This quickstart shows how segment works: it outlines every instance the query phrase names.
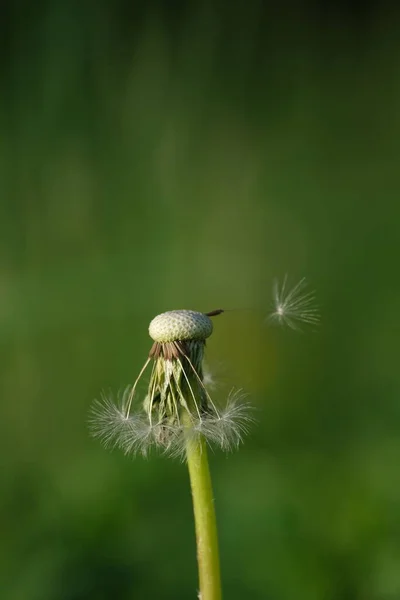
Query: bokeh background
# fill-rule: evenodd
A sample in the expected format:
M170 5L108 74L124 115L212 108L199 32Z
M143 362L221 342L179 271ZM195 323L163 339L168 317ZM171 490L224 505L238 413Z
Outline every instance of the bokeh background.
M400 598L400 381L399 356L400 31L397 8L380 4L230 2L157 3L49 1L3 3L0 27L0 356L1 483L0 590L4 600L195 599L197 580L191 501L185 465L159 457L135 460L105 450L87 434L87 414L92 401L102 389L115 391L134 381L149 351L148 323L155 314L172 308L235 309L217 318L206 358L215 380L214 398L222 403L232 386L245 388L256 410L257 424L238 454L211 456L219 524L225 598L281 600L392 600ZM288 274L293 283L305 276L316 291L322 315L320 328L299 333L266 326L273 279Z

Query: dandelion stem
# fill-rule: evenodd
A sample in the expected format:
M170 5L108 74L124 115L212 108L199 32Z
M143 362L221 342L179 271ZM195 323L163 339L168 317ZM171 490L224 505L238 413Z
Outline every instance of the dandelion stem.
M217 529L211 479L208 461L206 444L203 436L194 438L189 435L186 445L186 451L192 494L195 522L200 593L198 597L202 600L222 600L220 574ZM191 427L189 418L186 426Z

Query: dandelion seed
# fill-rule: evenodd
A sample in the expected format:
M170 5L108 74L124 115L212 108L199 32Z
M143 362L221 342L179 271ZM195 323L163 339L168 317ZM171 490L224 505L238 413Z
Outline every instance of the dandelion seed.
M89 428L93 436L99 439L106 448L119 447L126 453L130 452L134 453L139 452L146 455L146 441L151 435L149 424L140 414L127 415L124 409L124 402L119 398L116 402L112 394L107 395L103 393L100 400L95 401L92 408L89 419ZM127 388L123 395L123 399L130 392L131 388Z
M152 447L174 456L184 455L187 441L202 436L210 446L216 445L225 451L232 450L240 444L252 420L248 412L248 406L239 402L243 397L242 392L231 393L224 409L217 408L206 387L204 379L203 360L206 339L212 334L213 326L210 316L221 314L221 310L206 314L185 310L178 310L161 314L154 318L149 327L149 332L154 341L149 357L133 385L125 390L116 404L112 395L103 395L100 401L95 402L90 417L90 431L108 447L118 447L128 454L140 454L147 456ZM151 361L152 367L148 389L140 411L134 408L137 384Z
M243 400L247 395L240 390L234 391L232 390L225 408L220 410L218 415L214 413L206 416L202 421L197 423L194 428L194 432L203 435L207 442L211 446L216 445L221 447L225 451L231 451L235 449L242 443L244 435L248 433L250 427L254 420L253 416L250 413L251 408L247 403L243 403Z
M279 280L275 280L273 288L273 312L269 315L268 320L277 323L281 325L285 324L295 330L301 330L300 323L312 325L316 325L320 322L320 317L317 305L315 303L315 295L314 291L306 291L307 284L304 277L292 288L288 290L287 281L287 275L280 286Z
M89 428L93 437L99 438L106 447L111 447L119 445L119 441L125 430L128 426L127 424L128 420L121 406L117 404L111 394L108 396L102 393L100 400L95 400L90 413L89 420Z

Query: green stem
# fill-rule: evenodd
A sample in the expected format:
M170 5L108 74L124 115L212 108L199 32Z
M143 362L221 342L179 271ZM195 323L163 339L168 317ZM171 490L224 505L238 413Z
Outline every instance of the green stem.
M221 587L216 518L213 497L211 478L208 462L206 444L202 435L199 439L188 439L186 447L187 458L192 494L195 522L200 591L199 596L200 600L221 600L222 596Z

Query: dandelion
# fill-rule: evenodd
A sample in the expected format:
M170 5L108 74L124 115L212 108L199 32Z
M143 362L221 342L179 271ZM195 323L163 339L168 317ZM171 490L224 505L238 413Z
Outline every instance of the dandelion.
M207 445L218 446L224 451L230 451L238 447L253 420L249 413L249 406L243 402L244 394L239 391L232 391L224 408L217 408L204 383L203 360L206 341L213 331L212 317L224 312L217 310L206 314L188 310L175 310L158 315L150 322L149 333L154 342L147 359L134 384L123 392L115 401L111 394L103 395L93 406L90 418L90 427L93 435L98 438L108 447L118 447L128 454L140 453L146 456L152 447L174 456L186 456L191 484L195 519L201 600L219 600L221 596L217 534L211 482L207 456ZM135 409L135 399L138 382L151 364L151 370L148 388L140 410Z
M239 445L252 420L248 405L238 403L244 395L232 390L224 409L218 408L212 399L204 382L203 359L206 339L212 333L213 325L209 315L185 310L176 310L159 315L150 323L149 332L154 341L148 358L133 386L127 388L115 401L112 394L104 394L93 405L89 423L92 434L100 439L106 447L119 447L126 453L140 453L146 456L152 447L166 453L177 455L184 453L187 440L202 434L209 445L217 445L224 450L232 450ZM152 367L148 389L140 412L135 412L134 401L139 380L152 362Z
M318 325L320 318L318 308L315 303L315 292L306 290L307 284L304 277L292 288L288 290L287 281L287 276L285 276L281 285L276 279L273 287L273 310L267 320L277 323L281 325L285 324L295 330L301 330L301 323L312 325Z

